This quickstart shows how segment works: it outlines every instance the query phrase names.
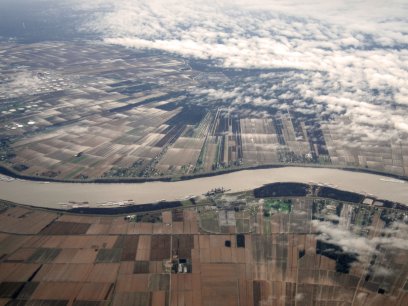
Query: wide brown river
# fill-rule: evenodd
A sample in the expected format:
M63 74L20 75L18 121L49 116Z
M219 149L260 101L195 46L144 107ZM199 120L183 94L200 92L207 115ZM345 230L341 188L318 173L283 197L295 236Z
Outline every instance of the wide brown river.
M96 183L81 184L77 183L44 183L31 181L17 180L5 181L4 176L0 183L0 198L18 203L46 207L61 208L61 203L72 201L80 202L87 201L90 206L96 206L111 201L117 202L131 199L138 204L156 202L162 200L173 200L182 199L190 195L198 196L216 187L224 187L232 192L248 190L273 182L293 182L330 184L339 189L361 193L371 194L381 198L408 204L408 183L378 175L334 169L293 167L253 170L246 170L215 176L175 182L163 182L100 184Z

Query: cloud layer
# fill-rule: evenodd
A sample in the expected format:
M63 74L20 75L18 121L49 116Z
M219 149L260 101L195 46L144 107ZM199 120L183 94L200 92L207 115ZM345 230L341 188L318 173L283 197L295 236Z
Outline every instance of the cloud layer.
M216 66L230 68L289 69L295 71L287 75L286 87L282 86L290 97L297 99L296 105L290 105L305 113L314 112L332 119L338 125L347 130L344 134L350 136L347 142L357 138L366 142L391 139L407 139L408 125L405 121L408 116L408 30L408 4L404 1L302 1L261 1L171 1L154 0L149 2L141 1L119 0L113 3L103 0L95 0L84 4L78 2L77 9L92 12L91 17L82 27L101 34L105 42L140 49L154 49L177 54L189 58L209 60ZM254 98L251 91L257 84L253 83L244 90L237 88L222 92L217 89L208 90L209 96L223 95L230 99L235 95L234 103L239 104L246 100L254 105L276 105L285 108L284 96L271 99L262 94ZM306 99L313 100L313 104L304 104ZM274 79L272 75L265 75L264 79Z

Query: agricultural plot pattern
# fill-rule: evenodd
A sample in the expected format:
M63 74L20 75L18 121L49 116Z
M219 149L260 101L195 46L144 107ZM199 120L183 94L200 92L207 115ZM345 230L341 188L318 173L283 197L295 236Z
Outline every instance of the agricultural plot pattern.
M264 187L253 192L212 197L199 201L195 206L142 214L130 217L116 216L90 216L31 209L8 203L2 203L0 218L0 305L84 305L227 306L246 305L250 306L273 305L281 306L298 305L306 306L327 305L355 306L360 305L406 305L408 301L407 233L407 212L396 208L390 208L355 197L351 194L343 194L350 202L318 197L268 197L272 187ZM332 190L318 189L313 192L332 194Z
M2 165L26 176L74 180L103 178L181 176L232 168L270 164L307 164L345 166L370 169L405 176L408 172L408 138L381 140L368 138L359 144L342 142L348 130L337 127L341 124L334 119L322 118L318 112L305 114L298 111L295 101L284 100L285 105L294 105L284 110L275 102L266 107L256 101L279 101L280 92L273 89L282 87L286 76L283 71L270 71L267 79L262 71L243 71L220 68L207 69L205 65L170 55L143 52L105 45L91 44L40 43L21 45L3 42L0 63L0 161ZM242 91L240 99L230 93L238 88ZM261 87L254 93L253 86ZM341 122L344 128L348 122Z

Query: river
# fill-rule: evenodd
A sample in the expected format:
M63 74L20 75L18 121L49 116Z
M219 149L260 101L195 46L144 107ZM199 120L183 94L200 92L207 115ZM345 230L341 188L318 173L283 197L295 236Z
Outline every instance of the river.
M75 183L63 183L51 182L47 183L21 180L7 180L3 178L0 182L0 198L6 200L18 203L44 207L61 208L61 203L66 203L70 201L80 202L87 201L91 207L110 201L118 202L131 199L138 204L150 203L165 200L169 201L182 199L189 195L199 196L215 187L223 187L234 192L248 190L270 183L281 182L321 183L330 184L339 189L375 195L376 197L408 204L408 183L403 181L395 180L379 175L334 169L293 167L251 170L245 170L221 175L174 182L119 183L111 184L89 183L85 184Z

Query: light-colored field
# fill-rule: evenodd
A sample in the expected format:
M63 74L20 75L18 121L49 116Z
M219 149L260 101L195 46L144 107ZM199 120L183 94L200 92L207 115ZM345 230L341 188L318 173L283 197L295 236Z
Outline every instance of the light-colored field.
M59 129L57 133L53 133L46 138L39 136L18 142L13 145L17 155L13 162L30 166L24 173L32 175L47 175L47 171L52 171L54 177L67 178L74 178L80 175L91 177L101 176L112 167L131 167L138 159L153 158L160 152L160 148L154 147L157 142L166 135L154 132L167 120L177 113L168 112L152 108L144 108L140 107L136 110L123 113L119 116L115 115L104 116L96 115L76 126L70 126ZM133 141L125 141L126 137L133 137ZM136 127L138 132L134 133ZM139 123L135 127L135 122Z
M274 163L279 162L277 151L280 146L274 129L272 120L264 119L240 119L243 157L243 161L250 164L265 163Z

